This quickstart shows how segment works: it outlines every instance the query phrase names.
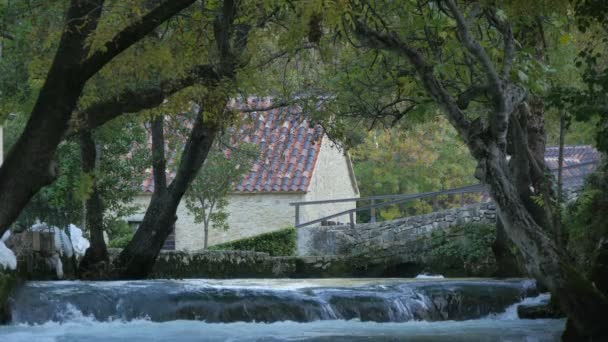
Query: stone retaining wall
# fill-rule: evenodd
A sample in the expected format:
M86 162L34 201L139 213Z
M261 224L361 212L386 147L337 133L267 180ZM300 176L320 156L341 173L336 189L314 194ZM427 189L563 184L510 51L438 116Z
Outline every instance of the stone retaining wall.
M293 256L273 257L266 253L242 251L205 251L191 252L169 251L160 253L150 278L327 278L344 277L415 276L423 267L412 267L411 271L394 273L381 264L373 264L362 258L339 256L311 256L299 257Z
M384 250L391 246L407 244L436 230L444 230L451 227L463 225L467 223L483 223L492 224L496 222L496 209L494 203L488 202L440 211L424 215L409 217L396 220L373 223L359 224L353 229L346 225L338 226L304 227L297 229L297 252L298 256L327 255L356 256L369 254L370 258L374 256L375 251Z

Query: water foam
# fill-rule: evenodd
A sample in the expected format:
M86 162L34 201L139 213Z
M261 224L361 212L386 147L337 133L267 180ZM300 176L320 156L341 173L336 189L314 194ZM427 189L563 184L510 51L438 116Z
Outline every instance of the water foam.
M488 318L498 320L518 320L519 318L517 312L518 306L523 305L537 305L541 304L548 303L551 297L549 293L544 293L534 297L526 297L521 301L517 303L511 305L506 308L504 312L497 314L492 314L488 316Z

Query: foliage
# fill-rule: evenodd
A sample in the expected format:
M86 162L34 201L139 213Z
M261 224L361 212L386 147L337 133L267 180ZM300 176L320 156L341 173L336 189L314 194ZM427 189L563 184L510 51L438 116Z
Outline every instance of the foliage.
M134 234L132 227L126 221L118 219L113 219L111 220L104 220L105 230L108 233L109 239L108 247L113 248L124 248L132 238Z
M369 132L363 143L351 150L355 172L362 197L378 195L416 193L444 190L477 183L473 176L475 164L466 147L456 132L443 117L437 116L427 122L413 124L408 127L383 130L374 130ZM381 218L389 220L398 217L406 212L411 215L427 213L432 209L432 205L425 201L414 201L405 206L384 208L379 213ZM445 198L441 200L449 206L450 200Z
M78 199L82 189L76 185L86 179L81 178L80 165L80 155L78 143L72 139L68 139L59 146L56 157L59 175L55 183L42 189L39 193L35 195L23 211L15 223L22 229L30 226L39 220L61 227L65 227L70 223L81 223L82 208L81 203ZM5 124L4 129L5 134L4 149L9 150L25 127L27 116L21 113L14 113Z
M434 258L459 265L463 265L466 272L470 275L479 274L490 265L494 264L494 255L491 247L495 237L495 226L487 224L466 224L466 225L455 227L447 231L437 231L432 233L431 238L432 249L431 254Z
M228 203L227 197L233 189L234 183L240 181L244 174L249 171L252 164L260 155L256 145L243 143L237 147L227 148L220 144L211 150L201 169L191 184L186 194L186 206L193 215L195 223L203 223L205 238L205 249L207 245L208 228L212 227L216 229L227 230L229 227L227 221L229 214L226 210Z
M606 29L608 22L607 16L608 8L604 2L591 0L573 0L576 23L580 33L580 40L578 44L577 55L573 58L580 75L581 81L575 84L565 82L556 86L549 96L550 103L555 107L565 109L569 115L568 119L591 123L594 128L591 132L594 136L596 145L601 152L608 153L608 103L606 99L606 94L608 90L608 35Z
M146 134L144 129L130 118L118 118L100 129L95 135L100 155L95 177L105 209L104 218L109 221L132 214L137 208L130 203L135 195L140 191L145 169L149 163L148 151L145 145ZM82 173L80 161L81 157L77 139L70 137L60 145L57 153L58 177L54 183L44 188L33 198L17 220L16 225L31 226L37 219L61 227L68 224L81 222L83 202L87 199L90 192L92 176ZM14 113L5 124L5 150L11 147L23 130L27 119L25 114Z
M584 189L575 202L566 209L565 224L568 230L568 248L578 264L583 270L588 271L591 269L595 254L600 242L608 238L608 198L608 169L605 165L587 178Z
M295 228L287 228L277 231L263 234L252 237L212 246L208 249L215 250L236 250L249 251L264 252L268 253L272 256L288 256L295 255L296 247L296 232Z

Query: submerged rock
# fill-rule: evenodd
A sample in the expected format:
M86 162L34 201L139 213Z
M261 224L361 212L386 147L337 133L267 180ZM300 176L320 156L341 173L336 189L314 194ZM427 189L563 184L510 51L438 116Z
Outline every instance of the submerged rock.
M530 305L519 305L517 308L517 314L520 319L536 319L559 318L564 318L565 314L560 310L550 303L548 302L546 303Z

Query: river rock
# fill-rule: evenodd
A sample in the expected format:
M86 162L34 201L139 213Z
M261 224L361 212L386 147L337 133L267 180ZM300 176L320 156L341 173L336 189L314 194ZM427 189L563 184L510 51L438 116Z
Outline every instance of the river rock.
M554 306L549 303L542 303L544 304L526 305L519 305L517 308L517 314L520 319L537 319L558 318L562 318L566 316L558 309Z

